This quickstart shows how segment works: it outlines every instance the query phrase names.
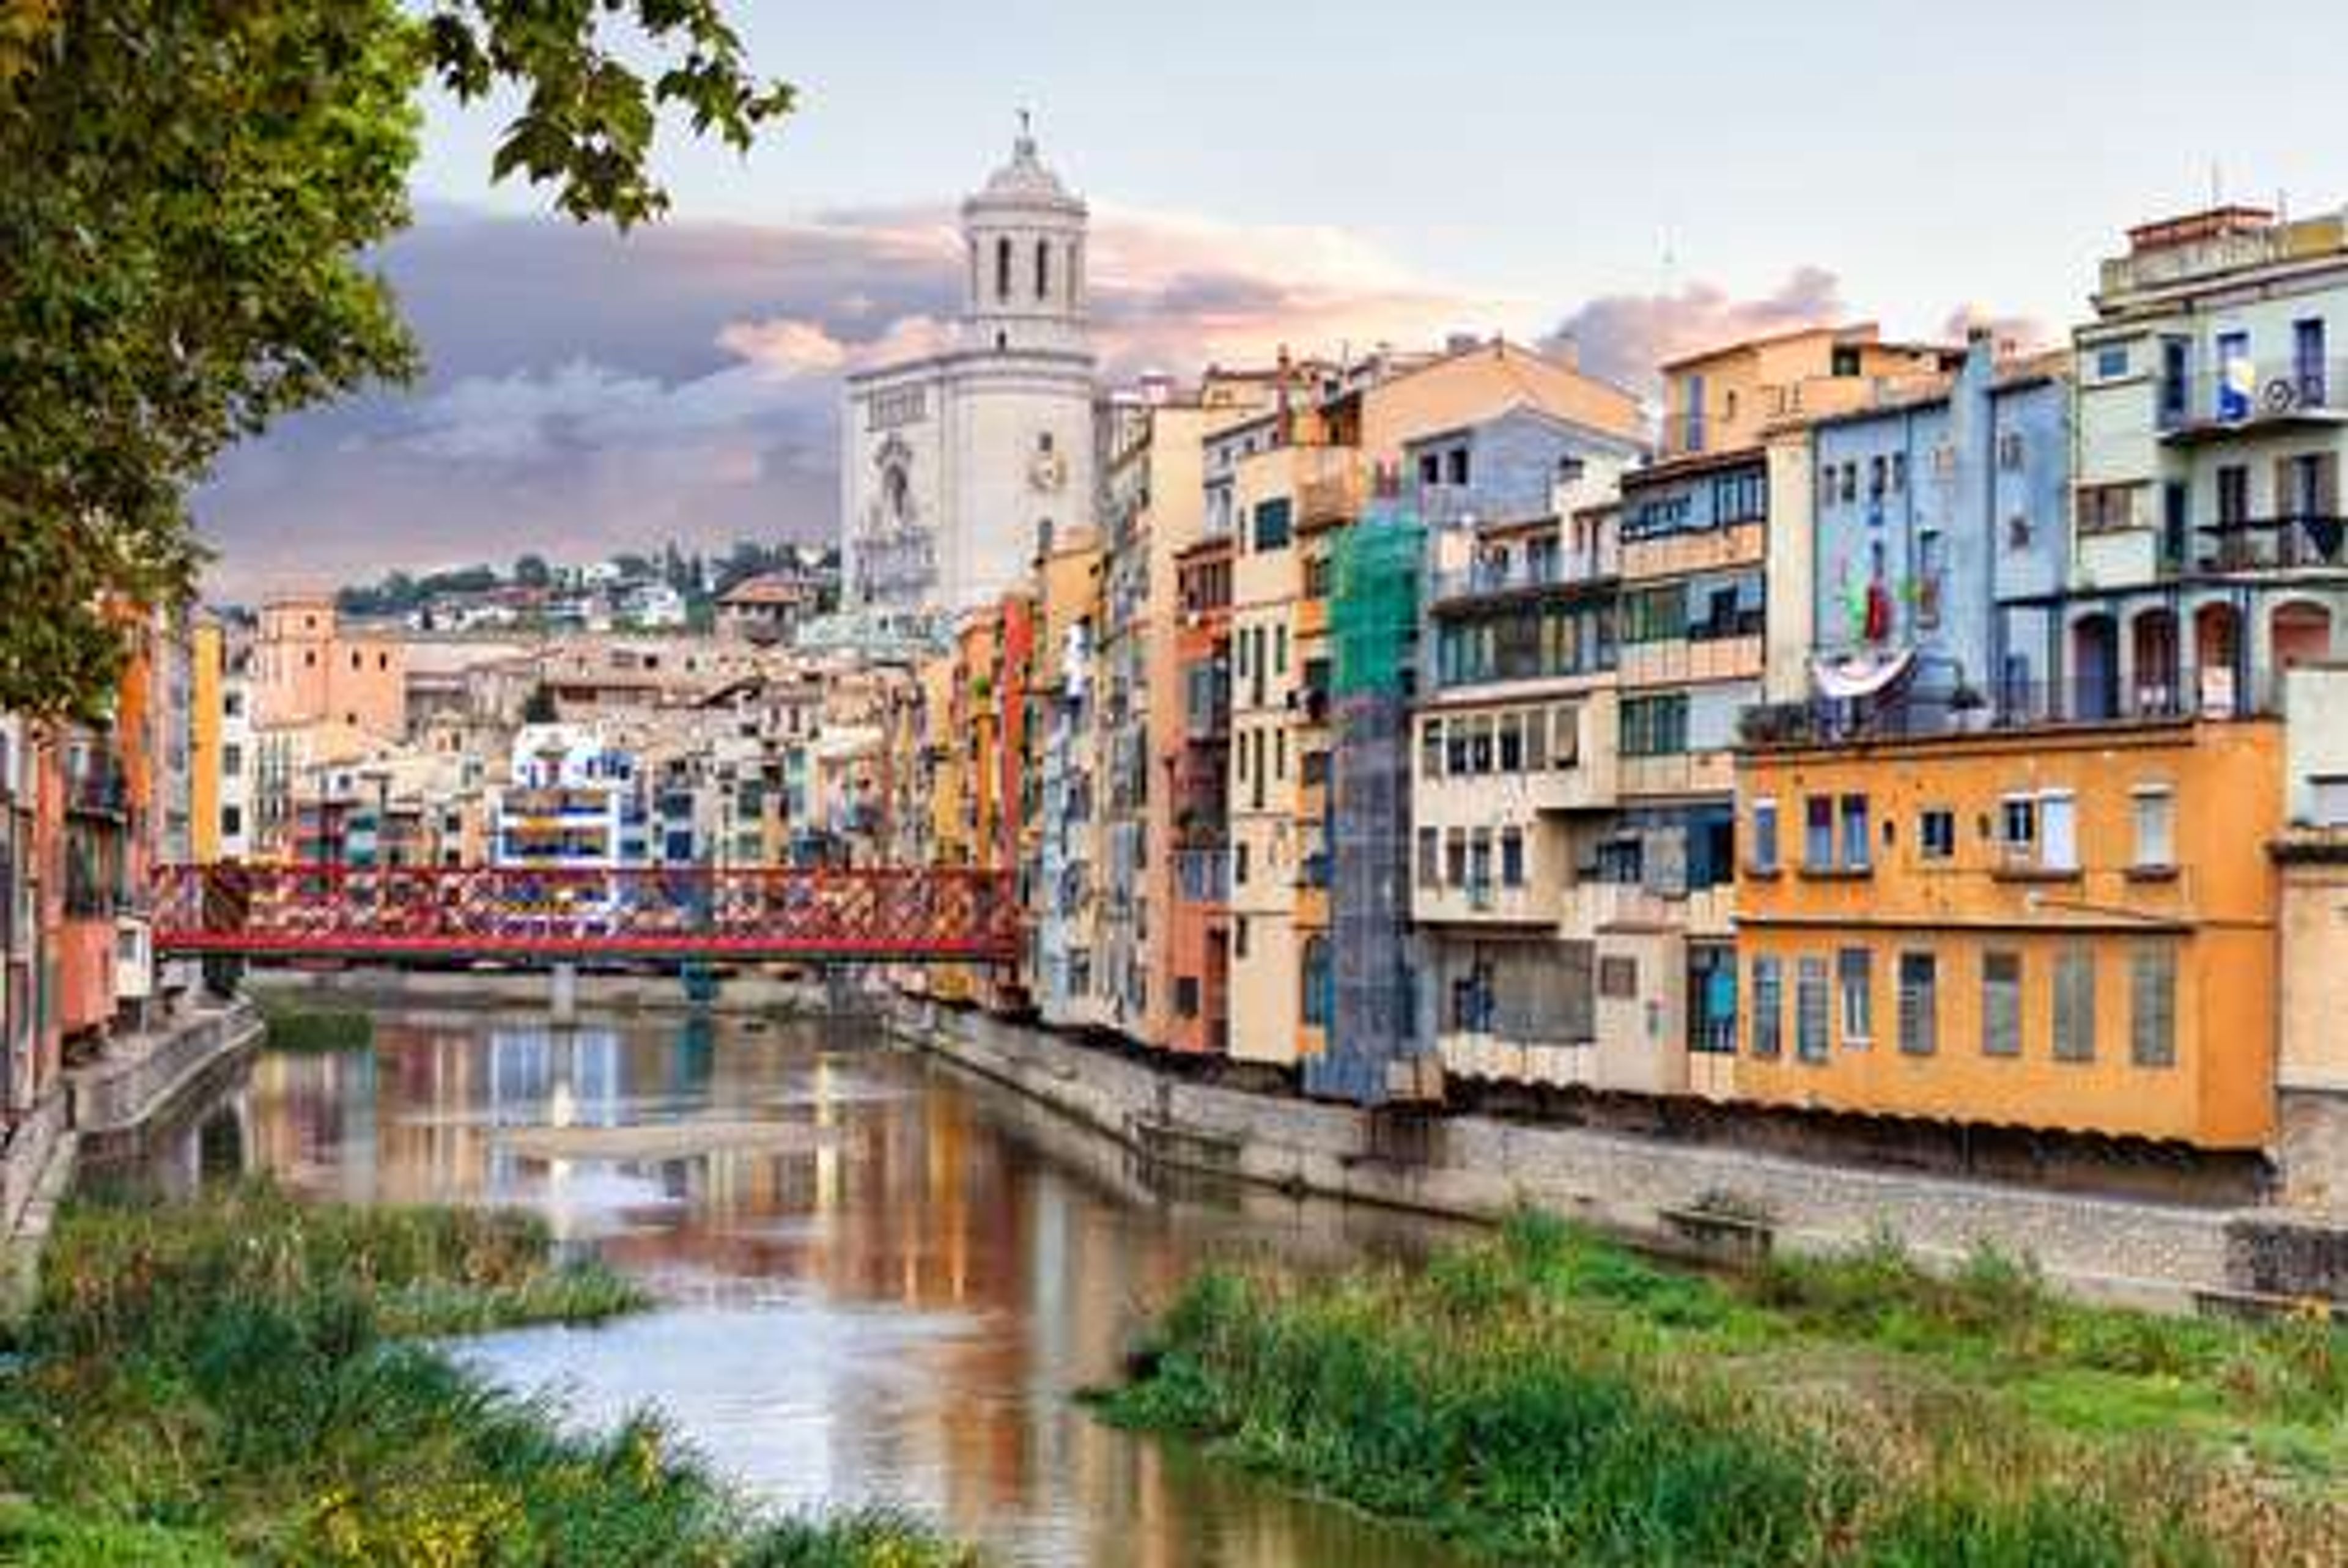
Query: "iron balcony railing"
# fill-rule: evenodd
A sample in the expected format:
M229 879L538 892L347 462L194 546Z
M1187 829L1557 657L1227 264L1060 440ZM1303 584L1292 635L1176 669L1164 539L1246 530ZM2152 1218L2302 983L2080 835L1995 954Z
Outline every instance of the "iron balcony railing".
M2276 712L2277 685L2270 674L2254 671L2245 681L2230 665L2201 668L2161 665L2137 671L2128 681L2095 676L2055 682L2008 682L1993 692L1962 699L1948 694L1910 692L1873 699L1835 700L1818 698L1748 706L1739 714L1739 740L1750 750L1933 737L1954 733L2069 724L2175 722L2191 718L2236 719Z
M1600 550L1565 550L1514 555L1504 560L1481 561L1463 569L1433 574L1430 597L1435 602L1550 588L1603 582L1617 575L1618 553L1611 548Z
M2156 388L2156 420L2161 431L2180 434L2216 430L2276 420L2348 416L2348 360L2311 356L2282 360L2237 359L2211 370L2160 376Z

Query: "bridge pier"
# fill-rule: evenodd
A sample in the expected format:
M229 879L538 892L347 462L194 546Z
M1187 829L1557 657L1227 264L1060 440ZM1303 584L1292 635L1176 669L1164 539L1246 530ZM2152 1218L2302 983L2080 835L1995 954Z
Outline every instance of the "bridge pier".
M553 1023L563 1025L575 1024L577 1018L577 965L561 961L552 967L550 978L550 1011Z

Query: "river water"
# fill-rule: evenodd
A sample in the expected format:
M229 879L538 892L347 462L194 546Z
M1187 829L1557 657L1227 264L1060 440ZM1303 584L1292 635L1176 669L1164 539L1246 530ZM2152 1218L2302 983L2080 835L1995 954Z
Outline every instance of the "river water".
M500 1202L541 1210L565 1242L595 1249L655 1291L658 1309L599 1329L530 1329L463 1342L459 1353L505 1385L551 1393L573 1419L602 1424L652 1405L701 1452L755 1493L786 1509L879 1501L911 1508L1013 1563L1229 1568L1426 1568L1459 1560L1417 1536L1264 1484L1189 1450L1105 1429L1072 1396L1113 1377L1138 1323L1202 1260L1267 1255L1300 1270L1422 1252L1445 1234L1435 1223L1269 1193L1156 1180L1117 1147L1004 1091L846 1025L671 1019L552 1027L526 1018L382 1015L372 1050L328 1055L263 1054L151 1156L166 1186L258 1168L306 1194L358 1202Z

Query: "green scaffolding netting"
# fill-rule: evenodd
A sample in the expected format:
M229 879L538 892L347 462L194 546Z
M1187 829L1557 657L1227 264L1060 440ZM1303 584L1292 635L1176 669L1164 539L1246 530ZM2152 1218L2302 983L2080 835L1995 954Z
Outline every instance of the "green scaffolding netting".
M1414 512L1395 507L1380 505L1340 535L1334 547L1330 627L1334 649L1334 695L1400 693L1403 669L1416 628L1424 529Z

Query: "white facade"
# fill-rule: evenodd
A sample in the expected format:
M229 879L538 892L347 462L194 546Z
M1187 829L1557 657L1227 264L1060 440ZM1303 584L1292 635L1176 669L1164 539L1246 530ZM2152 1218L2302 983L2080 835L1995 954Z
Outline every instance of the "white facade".
M853 374L847 384L842 425L843 600L848 604L958 612L989 601L1025 577L1044 541L1086 520L1093 486L1095 364L1085 323L1086 209L1038 159L1035 141L1022 131L1010 161L963 205L965 296L954 346L944 354Z

